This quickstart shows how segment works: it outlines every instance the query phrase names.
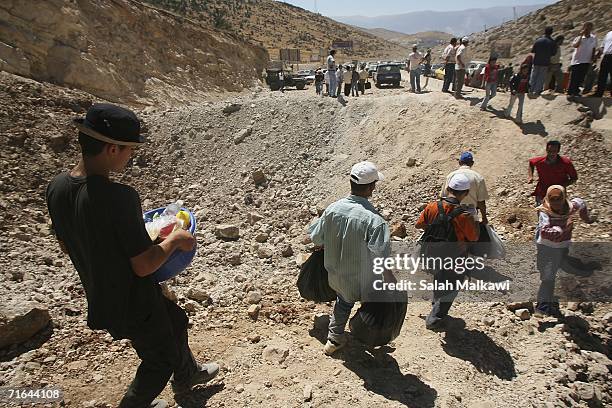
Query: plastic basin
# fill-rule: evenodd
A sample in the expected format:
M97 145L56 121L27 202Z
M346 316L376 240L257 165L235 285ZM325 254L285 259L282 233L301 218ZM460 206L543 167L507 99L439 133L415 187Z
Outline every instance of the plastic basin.
M153 274L153 280L158 283L170 279L186 269L191 263L196 253L197 247L197 243L191 251L185 251L175 250L162 266ZM191 226L188 230L191 234L194 234L196 229L196 220L194 215L186 208L180 208L189 214ZM164 207L144 212L144 221L152 219L154 215L158 213L160 214L166 209Z

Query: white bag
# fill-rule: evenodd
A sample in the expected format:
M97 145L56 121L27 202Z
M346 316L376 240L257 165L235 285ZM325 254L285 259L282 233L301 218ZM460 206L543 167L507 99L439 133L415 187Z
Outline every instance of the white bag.
M490 225L491 224L486 224L485 227L489 235L490 239L490 246L487 254L489 259L503 259L506 255L506 251L503 242L499 236L495 231Z

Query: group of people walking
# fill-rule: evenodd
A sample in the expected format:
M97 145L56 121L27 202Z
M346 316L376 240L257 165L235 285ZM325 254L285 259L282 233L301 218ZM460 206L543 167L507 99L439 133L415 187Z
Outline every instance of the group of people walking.
M372 265L376 257L391 257L390 230L388 224L369 201L378 183L385 179L373 162L365 161L354 165L350 172L350 194L328 206L319 219L310 226L310 236L317 250L324 250L324 261L330 287L338 294L329 324L329 331L324 351L329 356L347 344L345 328L355 302L363 301L372 278ZM546 144L546 155L529 159L528 181L533 183L534 171L539 175L534 193L537 218L535 241L537 248L537 268L540 273L540 284L536 296L535 315L541 317L560 315L559 306L554 295L556 273L567 265L568 250L572 237L573 224L577 216L589 224L595 220L589 216L586 204L581 198L568 198L566 187L577 181L577 175L570 158L559 155L561 144L553 140ZM474 169L474 156L470 151L462 152L458 161L459 167L445 177L439 197L427 204L416 221L415 227L426 232L446 222L452 229L450 241L456 242L452 257L470 257L470 245L478 241L488 222L486 202L489 198L485 178ZM459 292L457 284L466 278L466 274L451 267L435 267L431 270L435 284L431 310L425 321L426 328L435 330L446 324L452 304ZM384 282L396 282L392 272L386 269L383 275Z
M512 65L501 67L497 62L497 55L491 55L483 70L483 81L485 96L480 105L480 110L488 110L491 99L495 97L498 89L509 88L511 94L508 106L505 110L505 116L510 118L515 104L518 100L515 122L522 125L524 104L526 95L533 98L540 96L544 90L549 89L559 92L564 91L564 78L562 70L561 46L565 40L564 36L552 37L554 27L546 27L543 36L535 41L530 53L520 66L517 73L512 72ZM608 32L602 44L598 49L596 37L592 34L593 24L588 22L583 25L582 33L572 41L573 52L569 70L569 82L567 90L569 98L579 96L582 88L582 94L587 94L592 88L592 81L587 81L589 73L594 74L599 57L603 56L599 69L597 88L590 96L602 97L607 89L612 73L612 31ZM470 59L468 50L469 38L463 37L459 46L456 38L452 38L442 54L445 65L445 73L442 92L451 93L450 87L452 86L455 98L462 99L462 89L466 76L465 68Z

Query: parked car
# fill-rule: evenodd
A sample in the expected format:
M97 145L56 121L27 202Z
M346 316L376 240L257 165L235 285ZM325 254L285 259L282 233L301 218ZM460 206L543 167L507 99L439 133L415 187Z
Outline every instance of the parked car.
M383 65L378 65L376 70L373 75L373 80L375 85L379 87L384 84L389 84L395 87L399 87L401 79L400 65L394 64L381 64Z
M367 66L368 74L369 77L373 77L374 72L376 72L378 65L379 64L373 63L372 63Z
M433 64L430 71L430 75L429 76L433 78L437 78L436 74L436 70L437 70L440 68L444 69L444 64Z
M484 68L488 62L480 61L470 61L466 70L466 74L465 85L473 87L482 88L483 84L483 79L484 75L483 74Z
M307 84L311 84L314 83L315 77L315 70L299 70L297 74L300 77L305 79Z
M284 87L295 87L299 90L303 90L306 85L306 79L299 76L298 75L287 70L283 70L284 78ZM273 69L266 69L266 82L270 87L271 91L276 91L280 89L279 73L282 69L271 68Z

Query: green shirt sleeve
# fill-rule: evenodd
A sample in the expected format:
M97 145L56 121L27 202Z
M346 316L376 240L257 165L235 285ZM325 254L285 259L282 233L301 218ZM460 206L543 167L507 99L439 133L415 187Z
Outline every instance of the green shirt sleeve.
M315 245L320 246L324 244L324 221L325 217L323 215L309 227L309 231L311 239Z
M388 257L391 251L390 240L390 230L388 225L385 221L372 230L367 244L369 249L375 257Z

